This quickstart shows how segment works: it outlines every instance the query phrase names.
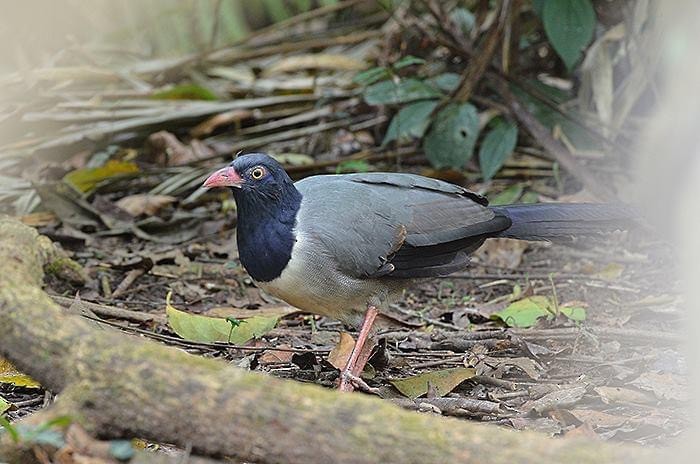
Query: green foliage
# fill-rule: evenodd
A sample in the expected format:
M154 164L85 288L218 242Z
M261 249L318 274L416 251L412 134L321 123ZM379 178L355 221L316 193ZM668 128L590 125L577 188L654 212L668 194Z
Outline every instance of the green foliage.
M423 146L429 161L437 168L451 167L457 169L463 168L465 163L471 158L479 132L479 119L476 108L468 103L461 104L457 103L450 103L437 114L432 126L425 138Z
M4 417L0 416L0 426L6 430L14 443L19 443L31 445L35 444L40 445L48 445L57 448L62 448L65 444L63 433L56 429L61 429L67 427L73 420L67 416L61 416L46 422L37 426L24 424L15 425L11 424Z
M429 125L432 112L438 104L438 100L423 100L408 105L398 111L392 120L383 139L382 146L384 146L390 142L396 140L403 141L413 138L420 139Z
M235 319L210 317L184 312L173 307L170 303L170 292L166 298L166 312L169 325L175 333L187 340L210 343L215 342L227 342L235 344L242 344L250 340L261 336L275 327L279 318L275 316L255 316L248 318L244 321L239 321Z
M155 99L170 100L197 100L212 101L217 100L217 96L207 88L198 85L190 84L185 84L181 85L178 85L172 88L153 94L151 98Z
M342 162L337 166L336 170L336 174L358 172L369 172L372 166L365 160L348 160Z
M513 302L503 310L493 314L491 318L496 320L500 320L507 325L511 327L515 327L526 328L534 326L540 318L553 319L557 314L562 314L573 321L580 322L586 319L586 312L584 308L579 306L566 306L558 307L555 300L546 296L536 295Z
M580 60L583 50L593 37L596 21L595 13L591 0L544 0L541 16L548 39L557 53L562 59L568 70L571 71Z
M371 85L365 89L364 96L365 102L371 105L392 104L405 103L423 99L437 98L442 96L441 92L421 80L413 78L409 78L396 82L392 80L384 80Z
M494 120L492 129L485 136L481 144L479 152L479 161L482 174L485 179L491 179L514 150L517 142L517 126L511 122L498 118Z

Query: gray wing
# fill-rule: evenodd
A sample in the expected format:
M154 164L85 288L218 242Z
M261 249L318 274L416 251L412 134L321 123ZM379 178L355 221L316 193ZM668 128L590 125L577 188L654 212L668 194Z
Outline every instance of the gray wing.
M467 266L469 253L480 246L486 238L506 229L511 223L508 219L490 210L484 197L461 187L434 179L410 174L388 173L369 173L332 176L315 176L296 183L303 197L299 220L315 238L323 244L325 252L330 253L341 271L358 278L409 278L445 275Z

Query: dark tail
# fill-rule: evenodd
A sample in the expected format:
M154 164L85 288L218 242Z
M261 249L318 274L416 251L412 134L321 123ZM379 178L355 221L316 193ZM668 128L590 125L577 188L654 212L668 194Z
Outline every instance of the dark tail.
M509 227L498 236L528 240L566 241L576 236L590 236L612 231L629 229L635 222L635 215L630 207L622 204L612 204L539 203L535 204L519 204L490 207L496 214L509 218L513 224Z

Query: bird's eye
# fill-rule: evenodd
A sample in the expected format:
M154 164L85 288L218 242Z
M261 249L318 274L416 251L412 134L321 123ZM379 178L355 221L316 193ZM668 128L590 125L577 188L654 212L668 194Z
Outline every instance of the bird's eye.
M265 169L262 167L256 167L251 171L251 175L253 179L258 180L262 178L265 174Z

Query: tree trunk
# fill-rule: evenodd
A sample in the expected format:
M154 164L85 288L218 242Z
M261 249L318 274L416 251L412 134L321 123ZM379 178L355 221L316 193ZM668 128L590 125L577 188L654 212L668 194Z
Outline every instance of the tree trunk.
M532 432L516 432L497 427L405 411L385 401L359 394L342 394L316 386L287 381L234 368L221 361L193 356L181 350L93 325L78 316L65 314L41 288L44 267L55 260L52 244L32 229L10 219L0 219L0 354L60 396L51 414L67 414L91 433L102 438L137 437L191 448L195 454L212 456L231 455L249 461L275 463L435 463L439 462L548 463L650 462L659 451L583 440L550 439Z

